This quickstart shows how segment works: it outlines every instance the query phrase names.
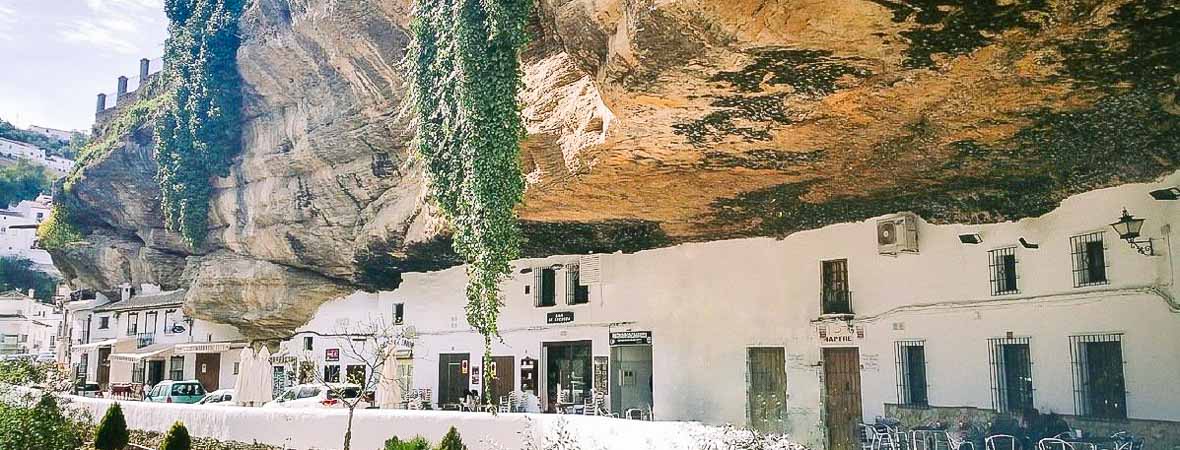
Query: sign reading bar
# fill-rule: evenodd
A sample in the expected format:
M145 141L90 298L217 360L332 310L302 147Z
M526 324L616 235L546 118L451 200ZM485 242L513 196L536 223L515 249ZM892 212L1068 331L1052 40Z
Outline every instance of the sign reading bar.
M652 333L649 331L629 331L627 332L614 332L610 333L610 345L614 346L619 345L652 345Z
M546 320L547 318L547 324L554 324L569 323L574 321L574 313L571 311L561 311L559 312L553 312L547 313Z

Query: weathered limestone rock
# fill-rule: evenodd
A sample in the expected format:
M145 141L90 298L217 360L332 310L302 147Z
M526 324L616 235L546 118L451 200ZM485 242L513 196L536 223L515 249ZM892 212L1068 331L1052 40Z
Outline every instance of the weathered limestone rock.
M1174 171L1180 152L1180 44L1168 39L1180 29L1180 6L1166 0L998 0L994 2L906 0L538 0L524 71L523 113L529 132L521 159L530 185L520 212L529 255L637 250L681 242L745 236L771 236L908 209L934 222L980 222L1008 220L1045 213L1070 194L1131 181L1148 180ZM119 237L118 251L92 249L59 256L80 283L105 288L127 278L190 286L188 302L195 315L236 324L249 334L270 336L298 325L320 301L355 288L392 289L403 272L433 270L455 264L445 226L426 201L421 171L408 145L413 133L403 115L404 80L398 68L408 42L409 0L257 0L244 13L239 68L246 85L244 146L228 177L216 180L208 248L189 250L161 226L149 131L138 132L108 156L88 163L74 201L90 213L96 234ZM173 267L187 255L186 273L107 269L106 263L136 268L146 258L138 245ZM226 266L266 276L243 278Z

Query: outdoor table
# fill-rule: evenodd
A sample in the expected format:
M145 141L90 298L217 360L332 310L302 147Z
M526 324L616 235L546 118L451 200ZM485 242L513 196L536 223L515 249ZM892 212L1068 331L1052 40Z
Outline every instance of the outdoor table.
M1062 439L1074 446L1076 450L1115 450L1120 442L1110 437L1084 437L1080 438L1075 437Z

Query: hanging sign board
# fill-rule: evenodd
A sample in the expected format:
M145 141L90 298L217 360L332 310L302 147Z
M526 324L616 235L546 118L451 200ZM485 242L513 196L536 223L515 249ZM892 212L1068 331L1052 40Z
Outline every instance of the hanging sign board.
M821 323L817 327L819 342L822 347L831 347L854 346L860 343L865 337L864 327L860 325L853 326L842 322L830 322L828 323Z
M546 318L547 324L554 324L569 323L574 321L574 315L573 311L561 311L557 312L553 312L547 313Z
M325 349L325 361L334 362L339 360L339 349Z
M628 331L626 332L614 332L610 333L610 346L631 345L652 345L652 333L649 331Z

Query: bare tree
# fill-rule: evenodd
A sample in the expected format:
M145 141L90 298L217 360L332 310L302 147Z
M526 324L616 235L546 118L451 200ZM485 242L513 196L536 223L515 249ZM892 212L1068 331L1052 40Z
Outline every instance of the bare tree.
M386 363L392 364L394 350L399 347L412 347L412 341L408 339L403 326L387 323L382 316L372 320L351 324L347 321L339 322L335 333L327 334L312 332L299 333L317 335L323 337L335 337L342 353L339 368L343 368L346 356L353 362L366 368L363 376L351 377L345 372L337 372L337 377L344 381L328 381L324 371L326 363L312 371L313 379L327 390L330 398L341 403L348 411L347 426L344 437L344 450L351 450L352 425L355 411L360 405L375 402L376 398L369 399L366 394L371 391L375 392L382 383L394 383L400 380L385 378L382 369ZM350 398L350 385L359 386L360 391Z

